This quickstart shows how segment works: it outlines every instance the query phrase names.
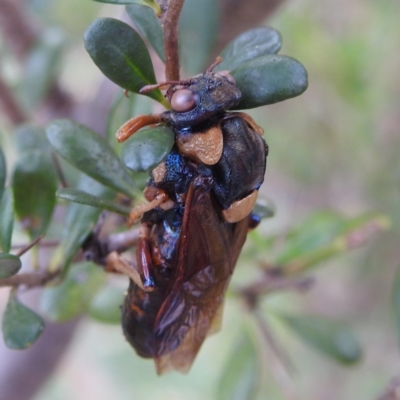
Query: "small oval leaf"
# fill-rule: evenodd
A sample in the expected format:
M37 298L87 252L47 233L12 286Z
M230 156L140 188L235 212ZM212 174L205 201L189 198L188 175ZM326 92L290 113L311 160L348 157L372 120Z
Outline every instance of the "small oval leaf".
M58 120L52 122L47 128L47 137L54 149L65 159L81 171L103 184L130 197L134 196L135 185L125 167L112 149L104 139L88 128L70 120Z
M137 32L125 23L115 19L109 18L102 18L94 21L85 32L84 39L86 49L97 66L108 78L118 85L127 90L138 93L143 86L156 83L151 59L145 44ZM163 104L167 103L159 89L146 93L146 95Z
M233 346L234 350L230 356L226 367L220 379L218 390L218 399L223 400L238 400L247 399L249 400L255 398L258 374L257 369L258 359L257 352L247 334L244 334L237 343Z
M143 129L136 133L124 142L121 152L121 158L127 167L133 171L145 171L150 170L159 164L169 153L174 143L174 131L165 125L160 125L153 128L149 128Z
M45 288L42 295L40 303L40 308L52 321L63 322L71 319L87 311L94 297L100 288L103 286L106 279L106 274L101 268L89 262L77 264L72 265L68 275L59 286Z
M2 146L0 146L0 199L1 199L3 192L6 180L7 175L7 171L6 162L2 148Z
M221 53L223 59L222 63L217 66L215 70L233 70L245 62L265 55L278 53L281 47L281 36L277 31L269 27L258 27L245 32L238 36L229 43Z
M351 331L342 323L337 322L317 316L299 316L278 315L298 336L321 352L342 363L347 364L353 364L360 360L362 353L361 347L357 339Z
M130 207L126 207L98 197L89 194L81 190L70 188L64 188L66 189L61 189L56 192L56 196L59 198L71 201L76 203L89 205L90 206L117 213L125 216L129 216L131 209Z
M242 98L240 102L234 109L247 109L275 103L300 95L307 89L308 83L307 73L303 65L291 57L276 55L266 55L243 63L230 72L236 81L236 85L242 91Z
M137 4L127 5L126 9L128 14L134 23L136 28L145 39L151 44L153 48L160 58L161 60L165 62L164 44L164 37L160 21L159 21L154 12L149 7Z
M106 287L102 288L94 298L92 302L88 311L89 315L94 319L100 322L111 324L117 324L121 322L121 305L123 304L125 295L123 289L108 285Z
M14 255L5 253L0 253L0 279L8 278L9 277L18 273L22 266L20 258Z
M10 187L6 188L0 201L0 245L3 252L8 253L10 250L12 238L13 229L14 221L14 214L13 199L12 192Z
M37 150L25 153L19 158L15 166L12 179L12 186L13 190L15 211L22 224L23 228L27 230L32 238L35 238L46 232L48 226L50 222L56 200L55 195L58 179L51 161L47 154Z
M68 208L64 223L64 228L62 234L62 246L56 258L52 263L56 268L61 265L64 274L67 272L70 264L81 246L95 226L101 212L101 209L96 208L89 206L75 203L71 203ZM78 182L77 188L89 192L94 196L109 200L115 197L115 193L86 175L82 174Z
M2 328L5 344L12 349L25 349L31 346L40 336L44 328L44 322L41 317L18 301L18 299L13 295L11 295L4 314L2 324Z

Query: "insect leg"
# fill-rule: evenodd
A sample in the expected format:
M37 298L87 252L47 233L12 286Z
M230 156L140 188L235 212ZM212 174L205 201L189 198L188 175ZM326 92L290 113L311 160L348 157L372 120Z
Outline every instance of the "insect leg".
M128 220L127 225L130 226L140 217L146 212L147 212L153 209L162 205L162 203L167 202L169 199L168 195L164 192L160 190L159 190L157 195L154 198L154 199L147 203L143 203L133 208L129 216Z
M143 275L143 286L148 290L154 288L154 280L151 275L150 271L152 267L152 261L150 249L149 240L151 233L151 225L146 223L142 223L140 229L139 241L137 247L136 253L137 261L137 265L141 268Z
M123 258L120 254L114 251L107 256L106 261L106 272L113 272L120 273L127 276L138 286L143 290L148 291L152 291L153 287L145 285L142 281L138 267L137 263L132 263Z
M116 134L117 139L119 143L120 143L128 139L132 135L140 129L144 127L149 125L158 124L162 122L161 113L156 115L140 115L133 118L129 120L120 127Z

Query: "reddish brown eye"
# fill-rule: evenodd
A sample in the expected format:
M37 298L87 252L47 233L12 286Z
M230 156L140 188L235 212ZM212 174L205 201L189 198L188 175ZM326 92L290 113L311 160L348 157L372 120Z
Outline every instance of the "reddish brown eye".
M188 89L179 89L172 95L171 102L171 106L174 111L179 112L186 112L191 110L195 108L197 104L198 96L192 91Z

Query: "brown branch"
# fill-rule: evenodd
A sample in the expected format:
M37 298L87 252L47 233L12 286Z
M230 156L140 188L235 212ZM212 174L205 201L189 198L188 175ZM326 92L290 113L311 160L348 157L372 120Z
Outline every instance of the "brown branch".
M165 65L165 73L167 81L178 81L180 76L179 65L178 38L178 22L180 13L184 3L184 0L169 0L168 8L165 14L163 22L164 40L164 46L166 62Z
M27 245L26 245L15 255L18 257L20 257L28 251L40 241L45 235L44 233L37 238Z
M51 248L59 245L61 241L57 240L48 240L46 241L42 241L40 244L40 248ZM14 244L10 247L14 250L18 249L22 249L26 247L26 244Z
M3 35L13 52L18 58L23 59L37 38L38 29L27 14L24 9L26 7L20 0L0 0L0 28L3 33Z
M107 247L109 252L115 251L121 253L136 245L139 239L139 234L140 228L134 228L123 232L112 234L107 238Z
M254 282L244 287L237 290L238 294L244 298L249 309L254 309L257 305L260 296L269 294L273 292L287 290L307 291L311 288L314 282L314 279L310 277L290 278L283 276L279 273L274 271L265 271L261 278Z
M388 388L386 389L384 394L380 396L377 400L397 400L399 399L400 389L400 377L397 376L392 379L389 384Z
M18 274L4 279L0 279L0 287L18 287L23 286L26 288L40 287L45 285L48 282L55 278L59 273L59 271L55 272L43 271L34 271L36 272Z
M13 124L17 125L25 122L26 118L25 114L16 101L14 97L9 88L0 77L0 107L4 109L4 114L8 117Z

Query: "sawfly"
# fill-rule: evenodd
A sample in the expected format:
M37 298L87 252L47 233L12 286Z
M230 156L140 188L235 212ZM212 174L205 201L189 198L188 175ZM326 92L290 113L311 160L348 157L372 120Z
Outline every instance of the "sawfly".
M125 123L116 134L120 143L145 126L166 123L175 133L175 143L170 153L162 163L152 170L150 179L144 193L148 203L135 207L130 214L130 224L140 217L140 233L136 253L136 265L132 270L128 292L122 310L122 326L126 338L141 357L154 358L158 374L172 369L187 372L207 335L218 330L221 318L224 294L249 230L257 225L257 216L252 214L259 188L263 182L268 148L262 137L263 130L245 113L227 111L239 103L241 95L232 76L226 71L212 72L219 60L201 74L185 80L161 83L144 87L142 93L157 88L166 89L166 96L172 108L160 114L137 116ZM113 253L107 258L110 271L114 263L126 263L119 254Z

